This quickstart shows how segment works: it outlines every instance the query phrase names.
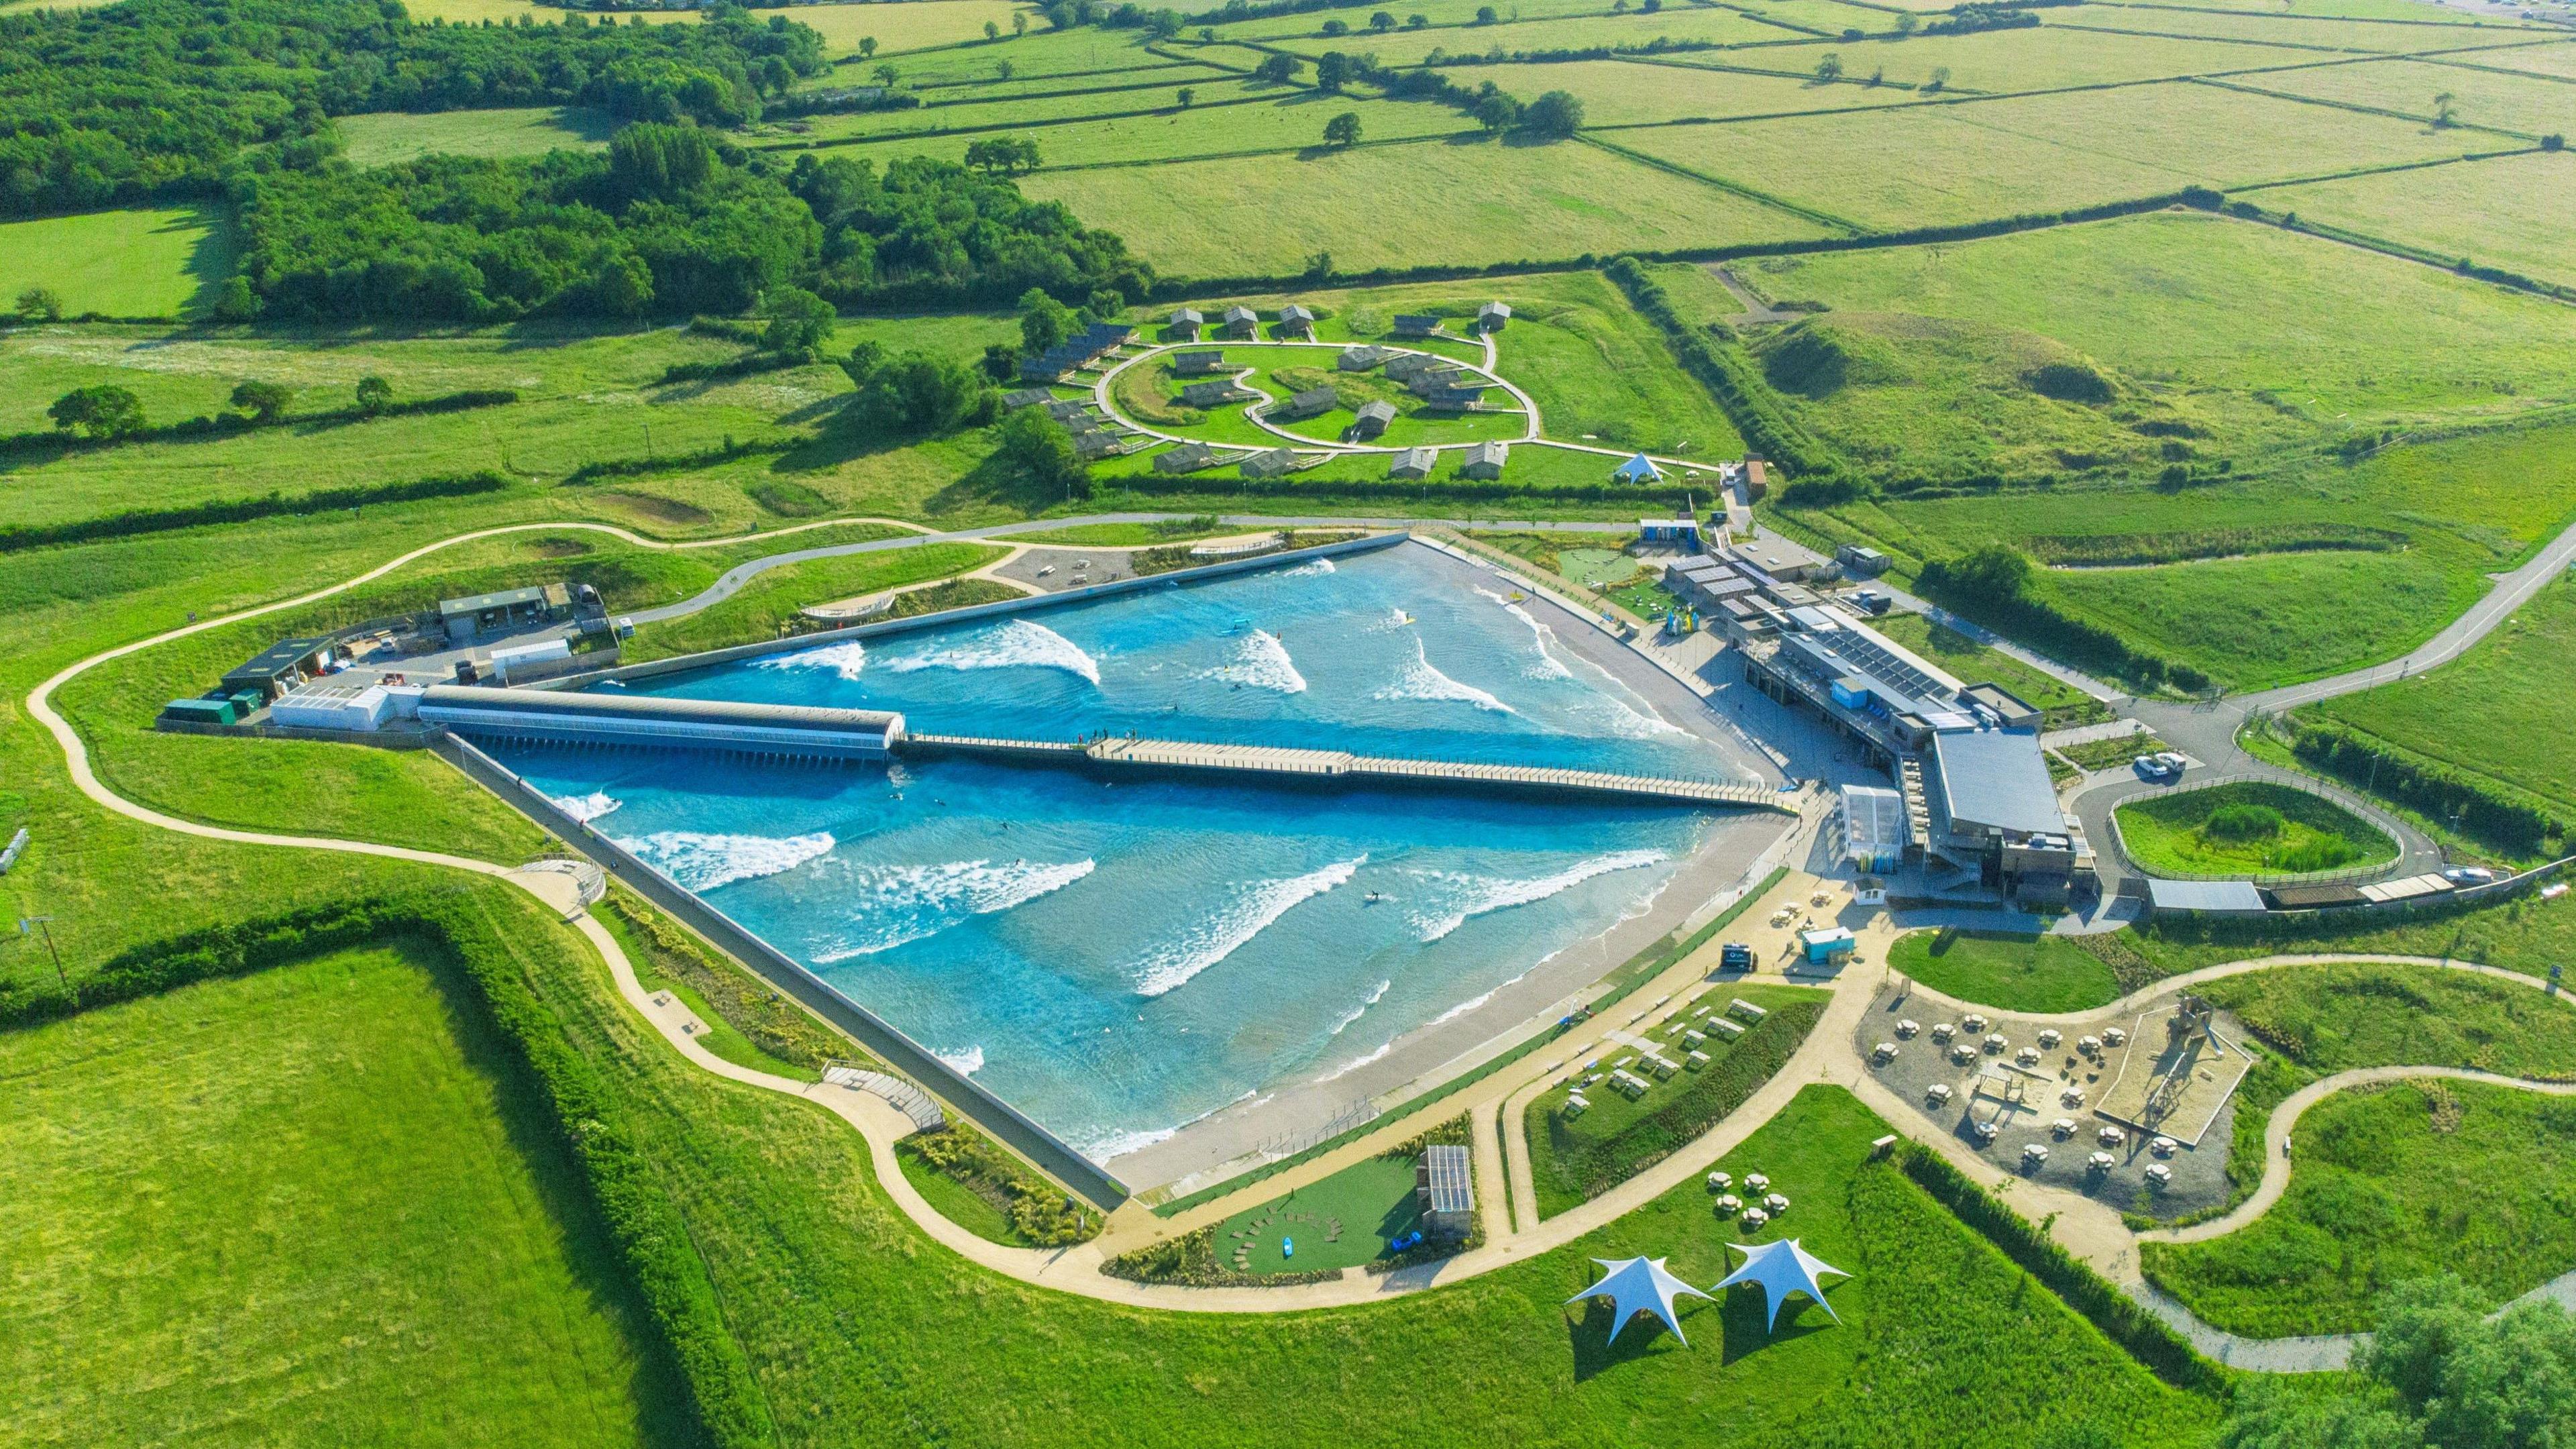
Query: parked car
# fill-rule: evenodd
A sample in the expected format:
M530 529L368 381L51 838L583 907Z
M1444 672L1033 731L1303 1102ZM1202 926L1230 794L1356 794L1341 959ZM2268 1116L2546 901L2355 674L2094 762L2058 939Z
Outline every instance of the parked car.
M1727 971L1752 971L1756 965L1756 960L1752 947L1748 944L1740 942L1730 942L1722 945L1720 968Z
M2444 869L2441 873L2445 879L2455 884L2468 885L2490 883L2498 878L2497 872L2489 868L2470 866L2457 866Z
M2160 755L2141 755L2132 762L2134 771L2142 778L2151 781L2163 781L2174 777L2180 772Z

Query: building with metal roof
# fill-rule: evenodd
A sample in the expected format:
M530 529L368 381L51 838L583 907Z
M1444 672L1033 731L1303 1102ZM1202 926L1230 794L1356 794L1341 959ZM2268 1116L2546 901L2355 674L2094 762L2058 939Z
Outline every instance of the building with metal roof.
M1385 376L1401 382L1425 371L1457 365L1448 360L1431 354L1415 352L1396 352L1384 361Z
M1360 405L1348 433L1353 438L1366 439L1380 436L1395 419L1398 410L1391 401L1373 400Z
M1311 337L1316 318L1314 313L1303 305L1292 303L1280 308L1276 331L1281 336L1302 336Z
M1391 479L1419 480L1429 477L1436 464L1437 451L1429 447L1412 447L1399 450L1391 456L1388 475Z
M2260 890L2250 881L2183 881L2150 877L2147 882L2151 909L2159 916L2168 913L2222 915L2262 914L2266 908Z
M543 741L727 750L815 757L882 757L903 737L903 715L891 712L615 694L441 685L426 689L419 706L420 719L470 735Z
M1399 314L1394 319L1394 333L1398 336L1431 336L1439 331L1442 319L1434 314Z
M1372 345L1347 348L1341 351L1337 358L1337 367L1344 371L1365 371L1375 368L1397 354L1391 349Z
M1187 385L1183 390L1182 399L1186 405L1196 408L1208 408L1251 399L1257 394L1238 386L1231 379L1215 379Z
M1484 441L1472 445L1466 450L1458 472L1463 477L1486 480L1496 479L1500 477L1506 465L1509 453L1508 445L1500 441Z
M1278 447L1253 454L1241 460L1238 465L1240 476L1249 479L1264 479L1282 475L1299 467L1299 456L1287 447Z
M1192 307L1183 306L1175 309L1168 316L1167 325L1171 330L1190 340L1196 340L1205 321L1204 314Z
M1334 410L1340 406L1340 394L1334 386L1326 385L1294 393L1281 411L1283 416L1294 418L1308 417Z
M1053 394L1044 388L1025 388L1004 393L1002 399L1004 407L1009 410L1018 410L1026 407L1047 404L1053 400Z
M1248 339L1257 334L1257 314L1247 307L1238 304L1228 307L1223 314L1223 325L1229 336Z
M229 695L256 694L260 705L321 672L323 657L330 651L331 641L327 636L283 639L221 677L223 692Z
M1181 443L1156 455L1153 460L1153 467L1158 473L1181 474L1196 471L1211 465L1215 459L1213 449L1203 442L1190 441Z
M1217 371L1224 366L1224 353L1214 350L1198 351L1177 351L1171 355L1170 370L1173 375L1180 376L1202 375Z
M1502 330L1512 315L1512 310L1509 305L1495 299L1483 305L1477 315L1477 326L1480 331L1491 332Z
M1475 1209L1468 1147L1456 1144L1431 1144L1426 1147L1422 1161L1417 1166L1417 1195L1422 1211L1423 1229L1428 1236L1451 1238L1465 1237L1473 1230Z

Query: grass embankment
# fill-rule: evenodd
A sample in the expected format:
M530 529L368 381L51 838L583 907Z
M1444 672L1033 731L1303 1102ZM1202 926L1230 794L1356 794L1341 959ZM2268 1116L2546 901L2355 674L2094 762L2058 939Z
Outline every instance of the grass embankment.
M2568 748L2559 707L2576 693L2576 584L2563 580L2544 590L2461 658L2413 678L2324 702L2301 713L2350 728L2363 737L2459 772L2501 794L2535 796L2561 816L2576 816L2576 751Z
M1826 994L1803 988L1721 984L1701 999L1722 1011L1727 1001L1738 996L1768 1010L1768 1015L1747 1027L1737 1040L1712 1031L1703 1050L1713 1059L1705 1068L1677 1073L1631 1102L1605 1080L1585 1090L1592 1108L1570 1123L1561 1114L1567 1095L1586 1073L1577 1071L1530 1103L1523 1116L1540 1214L1544 1219L1598 1196L1672 1154L1735 1110L1789 1059L1822 1015ZM1686 1053L1679 1033L1658 1034L1659 1050L1678 1062ZM1596 1050L1603 1066L1638 1053L1612 1044Z
M2112 967L2075 938L2047 935L2035 936L1945 929L1902 935L1889 950L1889 969L1954 999L2012 1012L2063 1013L2106 1004L2121 994Z
M2457 1274L2498 1306L2576 1265L2576 1101L2500 1086L2428 1079L2338 1094L2305 1112L2293 1134L2295 1164L2286 1194L2254 1225L2206 1243L2143 1245L2142 1264L2157 1283L2219 1328L2259 1337L2366 1331L2375 1326L2378 1296L2396 1282L2439 1273Z
M979 568L1003 556L1001 548L969 543L939 543L815 560L775 568L757 576L735 594L694 614L641 627L623 649L625 659L638 662L781 637L801 626L803 608L937 579ZM895 529L865 529L855 537L894 535ZM794 540L782 540L776 548L793 548ZM1003 586L1006 597L1018 592Z
M2240 782L2132 800L2116 808L2115 821L2129 859L2148 874L2180 877L2301 873L2363 868L2396 860L2400 847L2386 833L2344 808L2304 789L2261 782Z
M0 1362L15 1385L5 1436L26 1443L418 1444L689 1444L697 1441L667 1362L651 1349L630 1284L599 1227L578 1169L547 1125L527 1073L435 947L396 943L335 953L0 1034L15 1106L0 1123L0 1228L14 1245L13 1291L0 1301Z

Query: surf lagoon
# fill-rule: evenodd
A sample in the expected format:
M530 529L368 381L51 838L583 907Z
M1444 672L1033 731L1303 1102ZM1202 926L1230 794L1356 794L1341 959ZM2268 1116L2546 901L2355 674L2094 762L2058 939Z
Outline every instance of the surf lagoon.
M533 784L1138 1187L1218 1163L1404 1081L1598 975L1689 908L1673 887L1730 833L1771 839L1781 825L1674 807L1137 778L964 758L901 761L886 769L806 767L709 755L525 749L504 757ZM1698 700L1566 611L1428 547L1408 546L760 658L638 684L659 695L902 710L913 731L1058 739L1107 732L1734 779L1762 778L1760 758L1711 723Z

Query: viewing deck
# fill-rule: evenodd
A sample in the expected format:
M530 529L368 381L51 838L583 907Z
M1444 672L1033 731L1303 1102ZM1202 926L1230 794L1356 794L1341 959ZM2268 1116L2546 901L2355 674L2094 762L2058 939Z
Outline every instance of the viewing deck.
M1760 784L1545 767L1372 756L1340 751L1122 737L1060 742L915 733L906 733L897 746L902 753L948 753L1066 763L1080 761L1112 768L1334 781L1358 785L1416 785L1459 789L1582 795L1798 813L1795 798Z

